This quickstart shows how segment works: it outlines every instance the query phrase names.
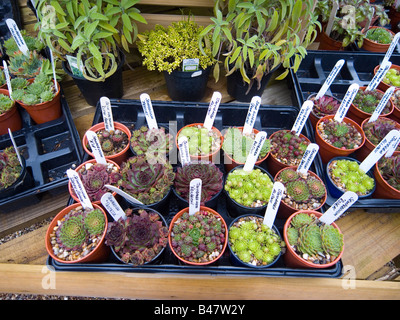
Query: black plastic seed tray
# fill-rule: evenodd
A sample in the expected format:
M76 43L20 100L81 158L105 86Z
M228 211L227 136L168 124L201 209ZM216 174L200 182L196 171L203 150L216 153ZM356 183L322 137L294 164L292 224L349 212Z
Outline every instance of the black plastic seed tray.
M0 39L2 42L7 39L10 38L11 34L6 23L6 19L13 19L16 23L20 30L22 27L21 20L21 16L17 1L13 0L0 0Z
M108 261L101 263L66 264L57 262L49 256L47 263L56 270L63 271L145 272L152 273L160 273L211 274L286 277L329 277L334 278L342 276L342 261L332 267L325 269L297 269L285 267L282 255L273 266L264 269L236 266L230 260L228 246L223 255L215 264L204 266L192 266L181 263L173 254L168 245L160 261L156 263L135 267L131 265L120 263L111 252ZM166 126L176 121L178 130L185 125L197 122L203 122L209 104L201 103L182 103L153 101L153 107L159 125ZM255 128L266 131L269 136L272 132L282 129L291 129L299 111L298 107L286 106L261 106L256 121ZM139 100L111 100L114 120L123 123L129 127L133 125L136 129L147 123ZM247 113L248 105L240 104L221 104L213 126L220 130L233 126L242 126ZM165 216L168 224L179 210L176 197L171 194L168 208L160 212ZM223 191L218 201L217 210L224 218L228 226L234 218L229 215L226 208L226 200ZM98 105L93 124L103 121ZM276 219L275 225L282 234L284 219ZM310 126L306 125L303 133L309 136ZM226 174L222 162L218 167ZM268 168L264 163L262 167ZM71 199L67 204L72 204ZM175 164L172 159L171 164Z
M63 115L58 119L37 125L32 120L27 112L22 108L17 106L22 118L23 126L21 130L13 132L13 136L21 155L25 158L28 173L33 179L32 184L27 186L19 193L6 198L0 199L0 212L7 212L19 209L29 204L38 203L41 197L44 192L50 192L56 194L63 192L68 192L67 186L68 180L66 174L66 170L74 164L78 164L82 162L83 158L83 150L79 136L71 115L67 102L62 93L61 100ZM0 150L12 145L9 134L0 135Z

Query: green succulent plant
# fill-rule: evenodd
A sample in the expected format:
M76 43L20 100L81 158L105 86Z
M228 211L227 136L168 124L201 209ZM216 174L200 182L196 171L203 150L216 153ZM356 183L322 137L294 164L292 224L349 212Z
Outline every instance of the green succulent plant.
M155 159L159 157L165 158L167 153L169 153L173 146L173 138L171 134L166 132L164 126L157 129L150 129L146 126L142 126L142 127L136 130L132 131L130 142L130 146L136 155L140 155L144 154L148 157L155 158Z
M14 147L10 146L0 151L0 190L5 189L9 187L15 183L21 174L22 168L17 156L16 152Z
M368 30L366 34L366 38L372 41L382 44L390 44L392 41L393 37L391 33L387 30L384 28L372 28Z
M16 51L12 57L10 57L10 62L8 67L10 74L17 77L32 78L39 74L42 68L45 59L39 54L35 51L30 51L28 55L23 54L21 51Z
M12 108L14 104L14 101L10 99L10 97L9 96L4 94L0 94L0 115L6 112Z
M180 132L178 136L178 141L182 137L187 137L188 141L189 153L191 155L198 156L202 156L214 153L216 151L220 148L221 144L221 140L218 132L214 129L210 130L202 126L185 126Z
M39 38L29 35L26 30L22 29L24 30L20 30L20 32L26 44L29 51L34 51L39 52L45 48L45 44ZM10 57L12 57L15 53L19 51L19 48L13 37L10 37L10 38L4 41L3 46L6 51L6 54Z
M391 186L396 189L400 191L400 155L394 155L390 157L382 157L378 162L378 169L382 176L385 181Z

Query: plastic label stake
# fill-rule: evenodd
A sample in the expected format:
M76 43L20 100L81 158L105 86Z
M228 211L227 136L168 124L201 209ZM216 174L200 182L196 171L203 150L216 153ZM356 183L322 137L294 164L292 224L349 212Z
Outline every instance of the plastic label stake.
M310 100L306 100L303 104L296 119L291 131L294 131L297 136L299 136L308 118L313 106L313 102Z
M280 182L275 182L273 186L273 188L271 194L266 210L264 217L263 224L267 225L270 228L272 228L274 223L277 212L285 189L284 185Z
M203 126L209 130L211 130L217 113L222 97L221 93L217 92L214 92L211 100L209 106L206 116Z
M379 116L382 112L388 101L392 95L395 89L395 87L391 86L391 87L387 89L383 96L378 105L371 116L368 122L369 123L373 122L377 120Z
M113 218L116 221L121 218L125 220L126 218L125 212L122 209L119 204L111 193L107 192L101 197L100 201L107 211Z
M158 126L154 112L150 97L148 94L144 93L140 95L140 98L143 110L146 118L147 124L149 129L158 129Z
M81 180L78 174L78 173L71 169L67 169L67 175L76 194L81 204L84 208L87 208L94 209Z
M392 64L390 61L384 61L380 66L380 67L371 81L365 90L366 91L370 91L375 90L387 72L390 68Z
M261 104L261 97L257 96L254 96L251 101L249 107L248 111L244 125L243 132L244 135L248 135L251 134L254 126L259 108Z
M6 19L6 23L10 32L14 39L19 49L24 55L28 56L29 54L29 50L23 38L17 25L13 19Z
M340 123L342 122L347 112L351 105L351 104L355 97L359 89L359 85L355 83L348 88L348 89L334 117L334 120Z
M191 163L191 161L189 153L188 140L186 136L183 136L179 138L178 143L180 159L180 161L182 165L183 166L187 165Z
M349 191L347 191L323 214L319 220L324 223L329 225L335 221L337 219L352 205L358 200L358 196L355 192Z
M385 56L382 62L382 64L386 63L390 58L394 50L398 43L400 36L400 32L398 32L394 37L387 51L386 52Z
M385 155L385 157L390 158L396 150L400 142L400 135L398 135L398 138L391 143L390 144L387 151Z
M189 215L193 215L198 212L200 211L201 196L202 180L198 178L191 180L189 190Z
M96 161L98 163L106 165L107 163L98 138L96 133L93 131L89 130L85 133L87 138L93 154Z
M301 173L302 174L306 174L308 171L315 157L319 150L319 148L318 144L312 143L310 143L305 151L300 163L297 168L297 172Z
M52 67L53 77L54 79L55 91L58 92L58 87L56 75L54 59L53 54L51 49L49 48L50 55L50 59Z
M101 97L100 100L101 109L104 123L106 132L107 131L110 132L115 130L114 125L113 116L111 107L111 103L108 97Z
M12 89L10 77L7 64L5 60L3 60L3 69L7 85L9 93L9 96L11 100L15 100L12 97Z
M244 171L252 171L257 160L262 147L266 139L267 135L267 133L263 131L260 131L256 136L251 148L250 152L246 160L245 164L243 168Z
M337 0L333 0L332 3L332 10L330 14L329 18L325 31L327 34L329 36L332 29L333 23L336 16L337 11L339 7L339 4Z
M337 62L332 70L326 79L324 83L317 94L315 98L317 100L323 96L329 88L332 83L341 69L344 64L345 60L343 59L342 59Z
M22 167L24 167L23 164L21 156L19 152L19 150L16 143L12 133L10 129L11 128L8 128L8 132L12 142L14 148L18 159L21 166Z
M111 185L105 184L104 186L110 190L120 195L124 198L128 200L130 202L134 204L143 205L145 205L144 204L129 194L122 190L117 187Z

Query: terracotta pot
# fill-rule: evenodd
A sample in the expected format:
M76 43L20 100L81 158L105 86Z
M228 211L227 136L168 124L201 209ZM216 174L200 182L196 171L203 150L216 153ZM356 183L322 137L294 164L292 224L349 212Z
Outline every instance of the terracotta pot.
M79 200L74 191L73 192L73 188L71 182L69 182L68 185L68 189L71 196L74 200L75 202L79 202ZM83 167L87 164L91 164L89 163L95 164L96 162L96 160L95 159L91 159L79 165L75 170L77 172ZM116 162L115 164L115 162L108 159L107 158L107 162L110 163L118 168L119 171L120 167ZM101 205L101 201L99 200L95 201L92 201L92 203L96 204ZM116 196L116 192L114 192L112 193L114 197Z
M235 167L239 165L244 165L245 163L236 162L232 157L232 156L224 152L224 163L226 172L228 172L232 170ZM263 158L257 161L256 161L255 165L259 165L258 166L268 158L269 154L269 151ZM255 135L259 133L259 130L253 128L253 132ZM243 128L245 127L236 127L241 131L243 131ZM225 135L224 138L225 140Z
M211 213L216 216L221 220L222 224L225 229L225 239L222 250L220 251L219 255L212 260L210 261L199 263L188 261L178 255L173 248L171 244L172 239L171 237L171 233L175 222L181 217L183 213L188 212L189 208L187 208L183 209L176 214L172 219L169 226L168 242L172 252L178 259L186 264L199 266L200 265L208 265L213 263L217 261L223 254L225 250L227 245L228 235L228 229L225 221L223 217L218 213L214 210L210 208L202 206L200 206L200 210L205 210Z
M111 160L118 164L119 165L128 158L129 153L128 152L130 148L130 144L129 142L131 137L131 133L129 129L124 125L123 124L118 122L114 122L114 128L122 131L126 133L128 137L128 142L126 146L122 151L118 153L113 155L105 156L106 159ZM94 158L93 152L92 154L87 147L88 141L86 135L84 135L82 141L83 148L87 154ZM96 124L89 129L90 130L96 132L102 130L106 129L105 128L104 121L100 123Z
M313 128L314 130L318 121L321 117L316 115L313 108L310 113L309 116L309 118L312 124ZM318 93L315 93L311 95L306 99L314 101L317 94ZM325 94L324 96L332 97L334 99L339 102L340 105L341 101L335 97L334 97L330 95Z
M381 81L378 86L378 90L379 89L384 92L390 87L393 86ZM392 64L390 68L391 69L395 69L399 71L400 73L400 66ZM376 74L379 69L380 65L377 65L374 69L374 75L376 75ZM394 90L396 90L400 89L397 87L395 88L398 88Z
M353 125L362 136L362 141L359 147L351 149L343 149L335 147L327 143L321 136L318 128L321 122L327 119L333 119L335 115L330 115L322 118L318 121L316 130L315 131L315 138L316 142L319 146L319 153L323 162L327 163L333 158L339 156L347 156L361 148L365 141L365 137L364 133L359 125L354 121L346 117L342 120L346 123Z
M60 89L60 85L58 83L58 90L53 100L41 103L34 105L26 105L21 101L17 101L28 113L32 119L36 124L40 124L60 118L62 116L61 99ZM32 83L34 79L28 79L29 82Z
M372 116L370 115L372 114L363 111L358 108L352 103L347 113L347 117L353 120L358 124L361 125L362 122L366 119ZM394 107L393 103L391 99L389 99L390 107L390 112L386 113L381 113L381 116L389 116L393 111ZM360 89L358 90L366 91L364 90L368 87L363 86L358 88ZM378 89L374 89L381 93L384 94L384 92Z
M212 129L215 133L216 132L220 140L220 144L217 150L210 154L197 156L195 155L190 155L191 162L192 161L210 161L216 163L220 163L220 150L222 146L223 141L223 137L221 133L217 128L213 126ZM203 126L203 123L192 123L181 128L178 132L176 136L175 142L179 152L179 148L178 143L179 136L184 127L188 127L199 126Z
M399 94L399 98L400 96L400 88L396 88L393 95L392 94L391 100L393 103L394 108L393 109L392 113L387 117L390 118L400 123L400 102L397 106L393 98L395 94Z
M325 50L342 51L344 50L343 43L340 41L335 40L328 36L326 32L324 30L319 36L320 43L319 44L319 50Z
M286 203L285 203L283 199L282 199L280 203L280 204L277 215L278 218L286 219L295 212L299 210L293 207L292 207ZM277 179L281 173L283 171L290 168L290 169L297 170L297 166L292 166L290 167L284 168L279 171L274 177L274 181L279 181ZM322 201L321 205L316 208L312 210L316 211L322 208L326 201L327 195L327 191L325 187L325 194ZM323 180L316 174L308 169L308 174L320 181L323 185L324 184Z
M105 261L108 257L110 253L109 247L105 245L105 237L108 225L107 215L103 209L99 205L93 204L94 209L100 209L104 215L106 220L105 227L103 234L100 241L94 250L84 257L80 259L72 261L65 261L60 259L54 254L50 240L50 234L53 233L54 228L62 218L72 210L82 205L80 203L76 203L66 207L59 212L54 218L51 222L47 230L45 239L45 243L46 249L49 255L56 261L62 263L70 264L77 263L100 262Z
M383 53L387 51L390 45L390 43L388 44L382 44L371 40L365 37L363 41L362 49L372 52L383 52ZM373 29L378 29L378 28L387 30L392 35L392 39L395 35L395 33L390 30L383 27L375 26L373 26L368 28L368 30ZM364 32L364 29L361 31Z
M311 210L302 210L294 213L288 218L284 225L283 232L283 236L286 246L286 251L283 257L285 263L287 267L298 268L318 268L316 269L326 268L330 267L336 264L341 258L343 254L344 248L337 258L333 261L329 263L325 264L315 264L307 261L298 255L294 250L289 243L287 236L287 230L294 216L300 213L314 214L318 219L323 215L320 212ZM333 226L341 232L338 226L334 223L332 223L332 227Z
M389 8L389 12L388 15L390 19L391 29L391 30L396 33L400 30L398 26L398 25L400 21L400 12L397 11L393 5Z
M375 191L373 195L373 198L389 199L400 199L400 191L389 185L382 176L378 168L378 163L375 164L374 169L374 175L376 183L376 187Z
M22 127L22 122L21 117L18 110L17 104L14 102L14 103L10 110L9 110L2 114L0 114L0 135L8 134L8 127L13 132L21 129ZM9 91L5 89L0 89L0 93L9 97Z

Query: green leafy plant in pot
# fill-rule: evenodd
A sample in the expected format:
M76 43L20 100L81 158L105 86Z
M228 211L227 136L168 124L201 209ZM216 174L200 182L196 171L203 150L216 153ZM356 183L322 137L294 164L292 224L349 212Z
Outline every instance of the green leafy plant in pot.
M203 48L202 42L205 37L211 35L213 44L212 53L219 61L221 54L225 57L224 68L228 77L228 93L239 101L250 101L255 94L260 96L273 72L281 65L286 70L276 79L282 79L288 74L290 69L296 72L302 60L307 53L306 47L314 41L317 34L316 26L320 25L314 12L314 0L269 1L263 0L217 0L214 7L215 17L211 18L212 23L206 27L201 34L199 46ZM216 64L213 72L217 81L220 74L220 65ZM237 78L238 83L231 86L230 81Z

